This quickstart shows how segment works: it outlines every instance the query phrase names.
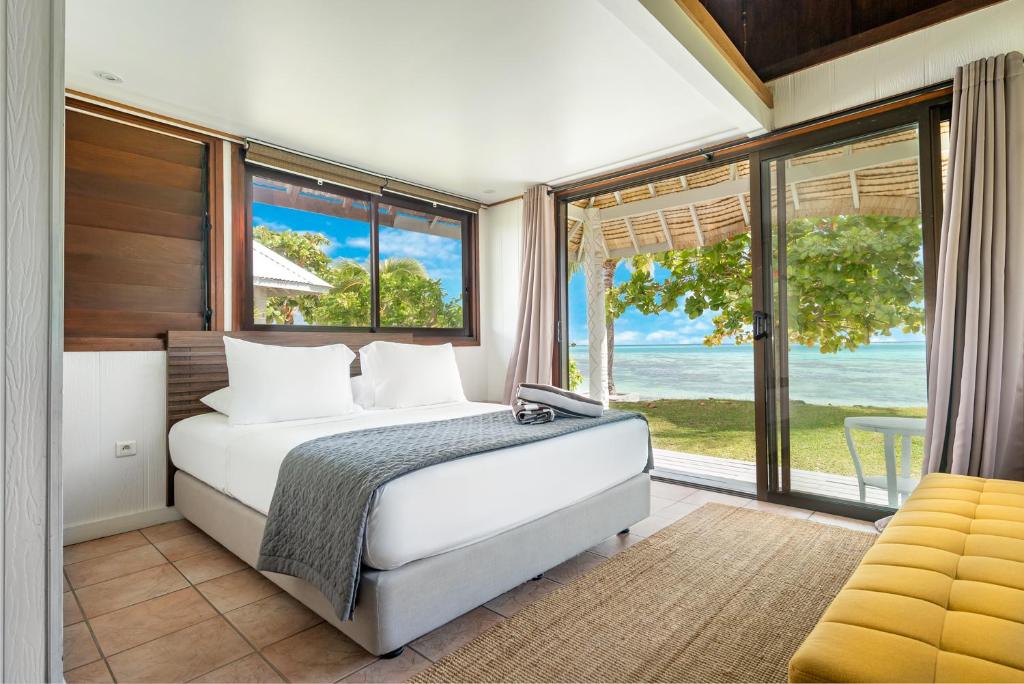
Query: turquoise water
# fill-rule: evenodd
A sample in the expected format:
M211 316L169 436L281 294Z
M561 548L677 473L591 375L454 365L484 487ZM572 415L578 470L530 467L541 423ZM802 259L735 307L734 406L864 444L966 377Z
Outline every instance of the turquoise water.
M926 359L924 342L887 342L867 345L855 351L822 354L817 349L795 346L790 349L790 399L817 404L858 405L894 407L926 405ZM625 394L637 394L644 399L667 398L719 398L754 400L753 348L749 346L723 345L716 347L697 345L667 345L663 346L615 346L614 375L617 392ZM570 348L570 353L586 379L589 353L584 344Z

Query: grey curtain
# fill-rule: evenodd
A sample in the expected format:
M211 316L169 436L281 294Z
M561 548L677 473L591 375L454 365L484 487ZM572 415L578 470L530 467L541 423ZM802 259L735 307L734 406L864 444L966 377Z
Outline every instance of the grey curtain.
M519 304L516 339L506 376L504 399L510 403L517 385L522 382L551 383L552 374L555 326L555 293L556 247L554 200L543 185L531 187L524 195L522 243L521 253L522 267L519 289Z
M941 235L935 317L929 353L929 391L925 470L1009 479L1024 480L1024 172L1024 58L1017 52L975 62L959 69L955 75L946 194Z

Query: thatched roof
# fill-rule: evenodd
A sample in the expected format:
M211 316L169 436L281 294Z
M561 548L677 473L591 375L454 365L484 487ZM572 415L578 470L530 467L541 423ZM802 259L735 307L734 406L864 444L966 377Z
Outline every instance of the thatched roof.
M583 209L599 207L607 256L613 257L711 245L750 230L749 161L740 161L574 202L569 214L569 255L576 259L581 247ZM790 160L785 168L787 213L790 218L828 216L857 213L896 216L914 216L920 214L917 129L908 129L846 145L804 154Z

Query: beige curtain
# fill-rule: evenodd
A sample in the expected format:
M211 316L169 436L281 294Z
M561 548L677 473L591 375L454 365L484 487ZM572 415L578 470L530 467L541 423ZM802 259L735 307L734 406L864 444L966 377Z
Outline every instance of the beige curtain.
M554 199L546 186L533 186L524 195L521 259L522 267L519 289L519 305L516 340L506 376L504 399L510 403L517 386L520 382L551 383L555 332L555 297L556 241L554 207Z
M1017 53L977 61L959 69L955 77L947 183L940 247L935 319L929 353L929 395L925 472L938 471L1024 481L1024 58Z

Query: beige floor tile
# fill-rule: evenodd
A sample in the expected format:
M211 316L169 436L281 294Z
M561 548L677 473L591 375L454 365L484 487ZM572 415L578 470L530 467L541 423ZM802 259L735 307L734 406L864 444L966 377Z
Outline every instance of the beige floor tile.
M64 628L64 642L63 665L65 671L74 669L100 659L100 654L94 642L86 622L80 622Z
M180 560L212 550L221 548L218 543L203 533L185 535L153 543L170 562Z
M250 683L254 684L275 683L284 681L276 671L257 653L253 653L191 681L206 683Z
M407 681L431 665L430 661L410 648L406 648L402 655L389 659L380 659L375 662L342 680L343 682L360 683L399 683Z
M651 536L662 529L676 522L669 518L662 517L659 515L653 515L631 526L629 535L645 538Z
M90 619L90 623L102 651L108 657L141 644L204 621L216 616L216 612L194 588L189 587L169 594Z
M196 584L228 574L232 573L247 567L245 563L225 549L218 547L218 548L178 561L174 563L180 572L192 583Z
M128 575L78 589L77 594L84 614L90 618L123 608L185 588L190 585L172 564L166 563Z
M67 565L84 561L149 544L146 538L137 531L131 531L64 547L63 554L63 564Z
M184 682L239 659L252 649L222 617L219 616L141 645L110 657L108 663L115 678L122 682Z
M114 682L113 678L106 664L103 660L98 660L90 664L79 667L64 673L64 679L67 684L105 684Z
M676 503L676 500L664 498L652 495L650 498L650 512L653 514Z
M281 592L263 599L226 613L225 617L257 648L262 648L318 624L321 620L317 615L286 593Z
M66 576L62 573L63 591L69 591L71 590L71 586L68 582Z
M73 593L69 591L63 594L63 624L66 626L82 621L84 617L77 601Z
M747 505L751 499L719 492L704 490L698 490L681 500L688 504L692 504L701 505L705 503L716 503L730 505L738 507L743 507Z
M98 583L160 565L167 562L155 547L147 545L64 566L69 581L74 588L78 588Z
M334 682L374 662L376 658L329 624L322 623L263 649L262 653L290 682Z
M871 522L819 512L814 512L808 519L813 522L834 525L857 531L868 532L874 534L878 534L873 522Z
M674 501L678 501L698 490L691 487L652 480L651 485L651 495L657 497Z
M618 534L612 536L591 548L588 551L595 554L609 558L642 540L642 538L631 534Z
M776 514L799 519L807 519L812 515L812 511L805 509L787 506L775 503L756 500L751 500L746 507L750 509Z
M468 643L480 634L504 620L501 616L483 607L478 607L412 642L411 646L418 652L431 660L436 661L460 647Z
M694 504L688 503L684 500L673 504L673 505L658 511L657 516L663 518L670 520L674 522L695 511L701 506Z
M554 581L565 584L582 575L601 564L607 559L603 556L588 552L584 552L565 562L545 572L545 577Z
M169 522L145 528L139 531L154 543L168 540L176 537L195 533L199 531L193 524L186 520L182 519Z
M281 592L280 588L254 569L247 568L196 585L197 589L221 612L227 612Z
M510 617L535 601L559 588L560 584L545 578L535 581L528 581L486 603L486 607L504 617Z

